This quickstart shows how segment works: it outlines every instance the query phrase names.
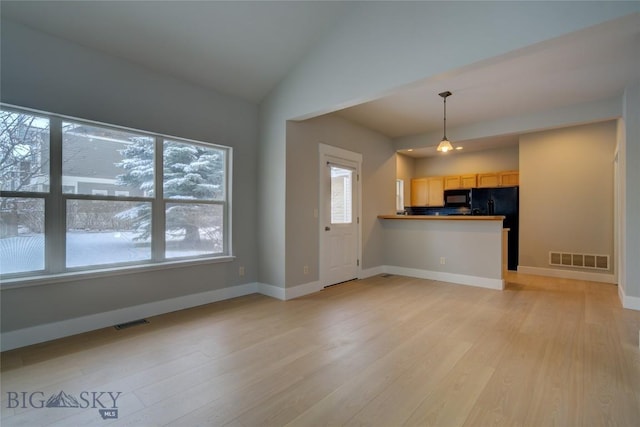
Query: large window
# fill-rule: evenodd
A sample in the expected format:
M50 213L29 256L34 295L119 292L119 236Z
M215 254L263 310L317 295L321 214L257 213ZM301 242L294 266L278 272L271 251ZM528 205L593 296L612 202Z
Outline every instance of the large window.
M159 263L186 259L215 258L230 255L229 204L229 178L230 148L105 125L6 107L0 109L0 274L4 277L36 276L76 271Z

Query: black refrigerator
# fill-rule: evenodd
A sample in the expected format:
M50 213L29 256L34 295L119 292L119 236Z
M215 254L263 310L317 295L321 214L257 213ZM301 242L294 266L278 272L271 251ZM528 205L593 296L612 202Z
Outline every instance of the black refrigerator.
M518 241L519 231L519 187L515 186L513 187L483 188L473 188L471 191L471 210L473 215L498 215L505 216L503 224L504 228L509 228L508 239L508 270L517 270L518 262L518 249L519 245Z

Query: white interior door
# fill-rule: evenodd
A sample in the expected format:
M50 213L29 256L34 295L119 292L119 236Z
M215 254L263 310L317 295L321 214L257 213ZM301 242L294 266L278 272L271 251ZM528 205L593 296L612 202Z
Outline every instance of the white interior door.
M359 271L360 236L359 229L359 162L326 154L321 157L321 180L323 184L321 190L321 249L321 272L320 277L324 286L328 286L357 278Z

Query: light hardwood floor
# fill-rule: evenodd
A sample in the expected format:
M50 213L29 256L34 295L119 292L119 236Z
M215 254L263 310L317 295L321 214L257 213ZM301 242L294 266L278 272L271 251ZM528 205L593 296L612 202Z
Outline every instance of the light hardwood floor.
M621 309L615 285L510 274L508 288L503 292L397 276L372 278L343 284L286 303L257 294L151 318L149 324L118 331L111 328L2 353L2 426L166 425L185 426L308 426L333 425L396 426L491 426L640 426L640 352L638 348L640 312ZM11 408L7 392L41 392L45 399L61 391L80 399L81 392L122 392L117 400L118 418L103 420L96 409L60 408ZM109 406L104 394L100 401Z

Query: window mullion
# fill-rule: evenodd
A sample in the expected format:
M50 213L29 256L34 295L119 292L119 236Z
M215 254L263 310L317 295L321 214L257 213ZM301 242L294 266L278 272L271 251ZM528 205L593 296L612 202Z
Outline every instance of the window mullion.
M224 245L223 252L228 255L233 254L232 241L232 219L230 214L231 212L230 206L232 206L232 187L231 185L233 173L233 166L232 150L227 150L225 157L225 193L223 203L223 218L224 238Z
M157 262L165 260L165 250L166 246L165 237L165 207L163 187L163 137L155 137L155 171L154 198L152 204L152 233L151 237L152 249L152 259Z
M50 186L49 193L45 197L45 248L46 270L50 273L59 273L65 271L66 251L65 239L66 229L66 202L62 193L62 121L59 117L51 116L50 121Z

